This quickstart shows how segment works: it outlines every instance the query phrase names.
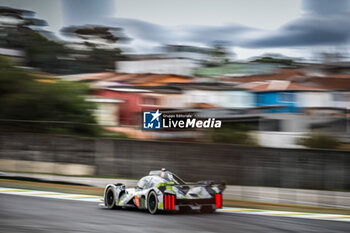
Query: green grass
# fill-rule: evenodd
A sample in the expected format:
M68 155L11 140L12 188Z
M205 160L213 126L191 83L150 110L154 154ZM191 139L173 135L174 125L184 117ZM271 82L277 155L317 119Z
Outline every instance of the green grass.
M244 73L244 71L245 65L237 64L230 64L226 65L218 67L211 67L202 69L195 71L195 75L200 76L216 76L231 73Z
M81 177L94 178L98 178L115 179L133 180L140 180L137 178L122 177L106 176L102 176L84 175L71 175L63 174L53 173L35 172L27 172L9 171L1 171L4 172L20 174L30 174L47 175L61 176L70 177Z
M51 191L67 193L92 195L103 196L103 194L104 188L93 187L89 186L75 185L62 184L48 183L41 182L27 181L16 180L6 179L0 179L0 186L2 187L15 188L27 189L45 191Z

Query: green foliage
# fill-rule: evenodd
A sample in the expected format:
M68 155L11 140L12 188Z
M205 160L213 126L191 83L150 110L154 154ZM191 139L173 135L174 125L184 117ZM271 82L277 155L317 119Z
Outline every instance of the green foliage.
M81 73L100 72L108 70L114 70L115 66L115 61L119 60L121 56L121 50L117 49L110 50L95 48L88 51L75 51L64 46L64 45L54 41L49 40L43 36L36 32L31 32L28 36L28 40L25 42L26 60L28 66L40 68L42 70L50 73L61 74ZM79 59L69 59L72 54L84 57Z
M303 137L296 140L296 142L299 146L300 145L310 148L314 148L331 149L336 149L341 143L337 138L329 134L325 133L313 133L306 135L306 137Z
M240 144L245 145L256 145L256 144L253 139L249 133L251 129L251 128L245 125L237 125L233 127L229 126L223 127L219 129L213 131L211 136L213 141L213 142L224 143Z
M220 66L229 62L229 54L230 54L227 47L217 44L210 50L211 51L207 54L209 55L209 60L204 63L205 66L210 67L215 67Z
M0 46L2 47L19 49L25 53L25 57L23 65L37 68L43 71L55 74L64 74L85 73L110 71L115 69L115 62L119 60L123 57L119 48L104 49L91 46L91 50L75 50L67 47L64 43L57 40L48 39L51 37L55 37L49 32L43 32L35 31L27 27L21 26L8 28L0 27ZM43 36L44 33L47 36Z
M237 64L229 64L224 66L205 68L199 69L194 72L194 75L199 76L218 76L223 75L229 73L242 73L244 68L243 65Z
M11 129L41 132L63 133L85 135L96 135L98 132L98 128L90 110L94 108L93 104L84 100L84 97L89 91L88 87L79 83L73 83L65 81L43 82L38 81L39 79L26 71L12 67L6 59L0 58L0 119L9 119L12 121L4 120L0 122L2 129Z
M102 137L109 138L127 139L129 138L127 134L125 133L119 132L103 131L101 135Z
M26 47L25 48L27 65L31 67L37 67L44 71L52 73L63 73L69 66L66 61L58 58L65 56L70 51L63 46L63 45L58 43L54 41L49 40L43 36L38 33L34 32L30 32L28 35L28 40L24 43Z
M294 61L291 59L280 58L266 57L262 57L260 58L259 58L255 60L254 61L254 62L265 63L273 63L278 64L285 65L289 66L294 64Z

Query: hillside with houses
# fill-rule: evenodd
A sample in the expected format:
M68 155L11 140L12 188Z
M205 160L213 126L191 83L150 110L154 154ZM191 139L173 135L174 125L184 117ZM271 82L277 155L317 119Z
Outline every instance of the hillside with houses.
M311 132L318 132L333 133L343 140L348 141L350 128L348 116L350 105L350 74L330 66L317 66L313 64L299 64L295 67L281 67L253 62L236 64L254 72L241 72L210 76L203 76L193 75L200 67L194 60L182 58L186 62L178 63L173 63L175 58L150 56L128 61L130 67L139 67L135 70L123 68L119 71L120 61L116 65L117 69L113 72L94 73L59 76L64 80L87 83L93 90L93 95L86 99L96 103L98 107L95 111L99 124L109 131L126 133L130 137L146 139L155 139L198 140L205 137L200 130L188 130L184 132L145 132L141 130L141 111L158 110L168 113L191 113L200 116L209 116L223 121L226 126L244 125L248 127L257 144L262 146L296 148L302 147L296 144L296 140ZM186 70L186 74L171 73L171 69L180 70ZM193 63L191 73L187 70L191 62ZM144 61L152 61L145 66ZM160 64L164 60L169 62ZM154 74L150 72L153 68Z

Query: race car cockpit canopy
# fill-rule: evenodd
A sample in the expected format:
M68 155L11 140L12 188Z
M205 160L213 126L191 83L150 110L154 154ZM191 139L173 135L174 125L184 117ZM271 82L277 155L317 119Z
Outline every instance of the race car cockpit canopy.
M168 171L164 168L162 170L158 170L150 171L149 175L152 176L158 176L162 178L168 182L174 182L175 184L182 185L186 184L185 182L174 174Z

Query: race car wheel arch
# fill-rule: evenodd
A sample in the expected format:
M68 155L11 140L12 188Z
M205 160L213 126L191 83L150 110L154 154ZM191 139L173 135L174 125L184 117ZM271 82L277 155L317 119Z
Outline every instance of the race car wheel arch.
M158 199L156 194L153 190L149 192L147 200L147 207L148 211L152 214L156 214L156 213L158 209Z
M105 199L105 206L110 209L112 209L116 208L116 198L115 193L112 187L109 187L106 191L104 201Z
M118 196L118 200L120 200L123 195L125 194L125 190L121 190L123 191L120 191Z

